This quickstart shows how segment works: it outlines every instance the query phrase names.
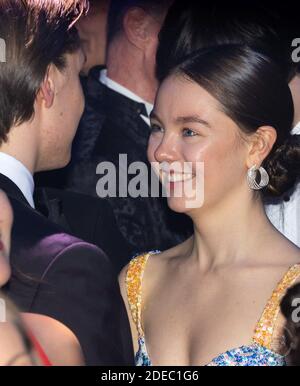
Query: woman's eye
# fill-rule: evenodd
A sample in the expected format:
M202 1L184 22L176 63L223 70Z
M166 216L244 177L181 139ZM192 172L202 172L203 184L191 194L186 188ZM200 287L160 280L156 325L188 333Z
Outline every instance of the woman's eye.
M163 130L161 127L155 124L151 124L151 133L162 132Z
M183 128L183 136L187 137L191 137L199 135L193 131L193 130L185 128L184 130Z

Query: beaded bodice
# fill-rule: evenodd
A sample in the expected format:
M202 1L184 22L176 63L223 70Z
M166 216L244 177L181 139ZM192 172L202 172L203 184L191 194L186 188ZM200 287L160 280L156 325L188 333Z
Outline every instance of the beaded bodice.
M300 263L290 268L273 292L272 295L268 301L260 319L255 327L252 339L252 344L232 349L215 357L207 366L282 366L286 364L284 356L272 350L273 337L276 324L280 309L280 302L286 291L300 276ZM126 278L127 297L132 317L138 333L138 343L139 349L135 357L136 365L141 366L151 366L151 360L148 354L146 345L145 336L142 325L142 284L145 267L150 256L159 252L153 251L134 257L131 261L128 267Z

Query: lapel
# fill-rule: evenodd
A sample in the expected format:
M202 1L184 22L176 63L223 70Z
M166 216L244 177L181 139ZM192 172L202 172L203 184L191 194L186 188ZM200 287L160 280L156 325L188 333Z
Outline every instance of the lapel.
M73 146L73 161L85 160L98 153L98 148L102 149L104 145L101 137L101 133L106 130L109 132L111 137L117 135L128 138L132 142L141 144L143 148L147 145L150 129L141 117L142 114L147 116L147 112L144 104L132 100L122 95L102 84L99 80L101 67L95 67L90 72L85 84L85 92L86 102L85 111L80 124ZM112 129L117 125L119 131L113 134Z
M30 210L42 216L47 218L54 223L60 226L65 230L68 231L69 227L65 217L62 210L61 200L57 197L50 197L46 189L37 189L34 195L34 199L36 206L36 210L32 208L21 191L14 182L2 174L0 174L0 188L6 193L8 197L16 200L20 202L24 205Z
M40 213L49 220L59 226L65 231L70 232L71 230L63 209L63 202L56 191L51 189L43 188L37 188L35 192L34 198L37 210Z

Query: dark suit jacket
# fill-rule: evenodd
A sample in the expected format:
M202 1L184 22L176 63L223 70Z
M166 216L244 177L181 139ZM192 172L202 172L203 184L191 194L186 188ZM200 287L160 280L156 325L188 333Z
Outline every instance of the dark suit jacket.
M65 191L57 189L41 188L36 190L35 198L35 202L37 209L53 222L59 225L67 232L87 242L98 246L107 255L115 270L117 275L121 270L133 256L135 252L131 246L124 237L117 226L114 214L108 201L101 199L69 191Z
M11 202L14 213L14 224L12 234L11 257L12 277L4 289L7 295L25 312L35 313L49 316L59 321L69 328L76 335L82 348L87 365L133 364L133 354L130 330L125 308L121 298L117 281L107 257L100 249L66 233L59 227L31 208L17 186L4 176L0 174L0 188L6 192Z

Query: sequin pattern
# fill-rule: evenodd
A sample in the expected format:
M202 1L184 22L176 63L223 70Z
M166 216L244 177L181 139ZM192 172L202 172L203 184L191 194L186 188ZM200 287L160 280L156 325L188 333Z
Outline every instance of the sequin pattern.
M277 287L274 291L265 308L262 316L256 327L253 339L253 341L260 345L270 349L272 344L274 329L279 312L280 308L280 303L286 291L295 281L300 275L300 265L298 264L290 268Z
M233 349L221 354L212 360L207 366L282 366L286 365L285 358L271 349L274 329L279 312L279 307L281 300L284 295L286 290L291 286L300 275L300 265L298 264L289 269L272 294L255 329L252 344ZM138 334L138 342L139 348L136 354L135 361L137 366L151 366L152 364L148 354L141 320L142 302L142 283L145 267L149 257L153 254L159 253L159 251L151 251L151 252L140 255L133 258L129 265L126 277L126 284L128 301L133 320L137 328Z
M211 361L207 366L272 366L285 366L286 364L284 357L264 347L257 344L246 346L242 346L238 348L230 350L220 355Z
M138 341L139 347L139 349L135 357L135 362L136 366L152 366L150 358L147 352L145 341L144 337L140 337Z
M129 305L131 312L132 318L136 326L138 331L139 337L143 335L143 332L141 324L141 313L142 291L142 282L144 270L148 259L151 253L156 253L155 252L146 253L135 257L130 261L126 277L126 281L127 295Z

